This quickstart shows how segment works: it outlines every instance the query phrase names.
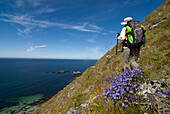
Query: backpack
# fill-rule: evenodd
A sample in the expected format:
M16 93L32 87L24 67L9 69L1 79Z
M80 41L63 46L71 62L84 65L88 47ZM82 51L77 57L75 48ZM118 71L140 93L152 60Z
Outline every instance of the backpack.
M143 25L141 25L139 21L132 21L128 22L126 26L125 25L126 29L127 34L126 32L127 40L125 41L125 45L128 47L137 47L142 46L145 42L146 29L145 28Z

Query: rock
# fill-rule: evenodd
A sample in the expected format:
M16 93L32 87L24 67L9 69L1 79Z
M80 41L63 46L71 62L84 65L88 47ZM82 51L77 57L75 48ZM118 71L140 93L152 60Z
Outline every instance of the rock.
M146 90L147 88L146 83L143 84L143 85L139 87L141 90Z
M151 84L147 84L147 89L152 88L152 85Z
M34 110L31 110L26 113L28 114L33 114Z
M72 96L70 93L69 91L67 96L68 98Z
M150 88L149 89L149 90L148 94L150 91L150 94L154 94L155 90L156 89Z
M109 59L112 57L109 55L107 55L106 58Z
M100 97L100 95L98 95L94 97L93 100L94 100Z
M95 67L96 66L92 66L90 67L94 69Z
M61 104L65 99L65 97L63 97L61 101Z
M158 23L151 26L150 29L151 30L157 26L161 23L165 21L166 20L163 20Z
M77 112L77 111L75 107L74 107L70 108L70 110L65 114L73 114Z
M95 83L94 85L89 86L89 88L87 88L84 92L84 93L88 93L91 89L95 87Z
M28 106L24 108L27 110L31 108L32 107Z
M21 110L16 110L15 113L19 113L20 111Z
M33 101L35 102L39 102L38 98L37 100Z
M57 98L58 101L59 99L62 95L61 93Z
M79 105L84 108L87 108L89 105L89 103L86 103Z
M75 72L74 70L73 75L81 75L83 73L79 71Z
M149 92L146 90L145 89L142 93L142 95L147 94Z
M70 73L72 71L65 71L63 70L61 71L51 72L55 74L62 73L68 73L66 72Z
M162 15L162 12L159 12L158 14L159 16Z
M69 111L67 112L65 113L67 114L74 114L70 111Z
M71 90L75 89L74 88L74 86L69 89Z
M27 114L25 112L21 112L20 114Z
M164 79L160 80L153 80L149 81L138 88L139 91L138 92L139 95L144 95L143 99L142 99L141 103L139 103L140 105L148 111L148 114L151 110L152 113L157 113L159 112L164 113L168 113L169 102L168 98L169 97L165 98L162 96L162 92L164 92L169 93L170 89L169 91L169 79Z
M149 27L151 23L149 23L149 24L144 27L148 28Z

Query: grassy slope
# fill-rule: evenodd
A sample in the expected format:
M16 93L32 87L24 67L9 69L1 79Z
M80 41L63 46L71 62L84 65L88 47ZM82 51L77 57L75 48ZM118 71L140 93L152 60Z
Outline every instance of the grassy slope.
M99 113L103 114L104 113L141 113L145 110L138 107L129 107L124 109L119 106L119 104L118 103L116 107L110 103L109 105L105 104L103 101L104 96L101 94L103 93L105 89L103 85L100 83L104 82L102 78L109 76L111 72L115 72L118 73L122 72L123 64L123 54L119 51L121 50L121 46L119 43L118 53L117 58L116 65L114 64L115 62L115 47L113 48L108 52L95 64L95 68L90 67L79 77L75 79L75 80L53 97L47 102L42 105L35 113L43 113L56 114L60 112L66 112L72 107L77 106L90 100L95 96L97 95L101 95L98 100L95 100L93 104L86 110L81 110L81 112L86 112ZM152 79L170 78L170 68L169 58L170 56L170 38L168 38L170 35L169 23L170 23L169 13L170 9L170 0L167 0L162 6L155 11L151 13L151 15L146 18L142 24L146 27L148 34L146 40L146 46L141 48L141 55L139 61L138 59L138 63L140 63L140 67L145 70L145 74L149 76ZM85 94L83 93L89 86L95 84L95 87L89 92ZM162 21L163 20L165 20L156 27L151 30L148 29L153 25ZM149 64L153 66L152 71L151 69L150 73L145 69L147 69ZM71 93L72 97L68 98L68 93ZM109 110L106 112L104 107L108 107ZM112 56L109 60L106 56L108 55ZM70 88L74 86L75 85L74 89L70 91ZM162 15L158 15L161 11ZM73 102L77 102L74 105Z

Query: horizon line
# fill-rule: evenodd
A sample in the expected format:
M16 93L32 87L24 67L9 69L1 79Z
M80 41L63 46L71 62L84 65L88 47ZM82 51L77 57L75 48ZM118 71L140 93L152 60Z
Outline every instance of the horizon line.
M55 59L68 60L100 60L98 59L92 59L78 58L36 58L22 57L0 57L0 59Z

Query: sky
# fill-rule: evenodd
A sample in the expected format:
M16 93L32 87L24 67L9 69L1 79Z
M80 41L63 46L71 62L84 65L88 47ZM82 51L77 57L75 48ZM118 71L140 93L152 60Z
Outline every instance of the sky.
M123 26L120 24L124 19L126 17L131 17L135 20L141 22L155 10L162 5L166 0L0 0L0 58L41 58L64 59L100 59L105 53L116 45L116 34L120 32Z

